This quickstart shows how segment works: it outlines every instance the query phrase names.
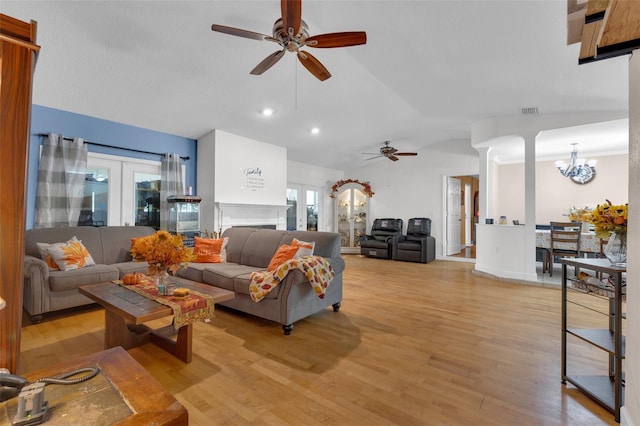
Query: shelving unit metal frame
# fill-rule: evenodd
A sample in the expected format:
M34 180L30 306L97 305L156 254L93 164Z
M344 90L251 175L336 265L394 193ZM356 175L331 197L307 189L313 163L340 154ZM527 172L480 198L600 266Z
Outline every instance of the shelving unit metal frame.
M622 322L623 318L622 305L622 277L627 268L613 265L606 259L562 258L562 340L561 344L562 358L561 374L563 384L570 383L614 414L616 422L620 422L620 408L624 399L622 364L625 352L625 338L622 333ZM571 279L567 273L568 266L573 266L576 270L585 269L606 274L610 277L614 285L614 297L609 297L609 329L568 328L567 323L567 303L578 304L568 298L568 291L586 292L567 288L569 281L578 281L577 277ZM603 376L567 375L567 335L572 335L608 353L609 357L609 368L608 375Z

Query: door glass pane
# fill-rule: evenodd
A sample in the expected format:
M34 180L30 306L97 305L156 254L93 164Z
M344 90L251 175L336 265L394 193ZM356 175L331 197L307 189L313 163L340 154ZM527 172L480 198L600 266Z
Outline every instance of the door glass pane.
M78 221L78 226L105 226L108 222L108 196L109 170L102 168L88 168L85 175L84 192L80 215Z
M364 236L366 232L366 224L367 218L366 214L367 210L367 197L364 192L354 188L353 193L353 206L354 212L353 216L354 224L354 246L360 246L360 238Z
M135 188L134 202L135 210L135 225L140 226L150 226L156 229L160 229L160 184L161 178L159 174L153 174L138 172L134 172Z
M287 188L286 194L287 200L287 205L290 206L287 211L287 230L291 231L297 229L297 204L298 190L296 189Z
M306 204L307 226L307 231L317 231L318 221L318 192L316 191L306 190Z

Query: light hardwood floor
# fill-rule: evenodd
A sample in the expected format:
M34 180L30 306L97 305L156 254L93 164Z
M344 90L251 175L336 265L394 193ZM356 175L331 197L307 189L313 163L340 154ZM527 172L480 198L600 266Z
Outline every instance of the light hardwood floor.
M613 415L576 390L560 384L560 290L503 282L472 273L474 264L439 260L426 265L366 258L348 254L344 282L344 301L339 314L328 309L295 324L292 335L284 336L279 325L218 307L213 323L196 323L194 329L193 363L185 364L150 344L128 351L188 409L191 425L394 425L614 425ZM102 350L104 314L100 308L90 308L47 317L38 325L29 325L26 317L22 336L21 371L30 371L70 357ZM571 360L584 372L606 371L606 359L577 341L570 346L584 354ZM590 315L580 321L606 324ZM601 300L588 296L587 304L599 305Z

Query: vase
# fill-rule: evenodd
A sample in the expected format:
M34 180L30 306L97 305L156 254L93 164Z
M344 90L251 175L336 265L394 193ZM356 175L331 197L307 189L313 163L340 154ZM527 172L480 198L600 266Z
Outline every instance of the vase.
M613 232L610 237L607 244L604 249L604 254L609 261L610 261L612 265L626 267L627 257L627 245L626 234L620 234Z
M158 266L151 266L148 271L148 275L152 278L155 287L159 289L167 284L169 279L168 267Z

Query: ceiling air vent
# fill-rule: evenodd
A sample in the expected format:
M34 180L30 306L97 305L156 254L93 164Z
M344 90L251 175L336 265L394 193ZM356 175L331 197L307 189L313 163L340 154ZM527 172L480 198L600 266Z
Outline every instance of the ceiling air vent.
M538 113L538 108L536 107L527 107L521 109L523 115L532 115L530 114L537 115Z

